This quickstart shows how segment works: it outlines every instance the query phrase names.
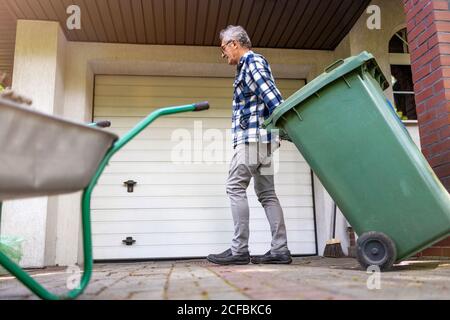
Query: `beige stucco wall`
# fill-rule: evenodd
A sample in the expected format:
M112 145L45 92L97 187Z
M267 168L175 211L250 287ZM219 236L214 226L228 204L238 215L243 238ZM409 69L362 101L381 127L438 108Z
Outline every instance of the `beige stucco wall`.
M63 77L65 68L64 53L65 38L59 26L51 22L43 22L37 23L30 21L22 21L17 27L13 84L12 86L33 99L33 108L48 113L55 113L57 106L62 105L64 93ZM56 242L55 228L57 216L54 204L55 198L44 197L35 199L16 201L9 201L5 202L2 212L1 234L19 236L25 239L23 248L24 256L22 260L22 265L30 267L38 267L51 262L52 257L46 255L46 244L53 247Z
M349 35L351 52L352 55L364 50L371 52L376 58L383 72L390 82L391 76L389 50L389 41L395 33L406 26L406 17L404 13L403 0L373 0L370 5L378 5L381 10L381 30L370 30L366 27L368 14L362 16L355 25ZM390 87L386 92L392 99L392 91Z
M173 75L202 76L233 76L234 68L227 65L221 60L218 48L206 47L136 45L117 44L66 42L58 24L53 22L19 21L14 76L16 89L21 92L25 92L32 97L41 110L83 122L91 121L94 81L94 74ZM24 235L27 241L23 264L28 266L53 265L70 265L82 260L80 241L80 193L56 197L6 203L2 229ZM390 78L388 44L390 37L404 22L403 6L401 0L375 0L371 3L380 5L382 12L382 30L368 30L366 26L367 14L363 14L351 32L334 51L281 50L277 49L254 49L267 57L271 64L275 77L282 78L305 78L309 81L322 72L325 67L339 58L344 58L364 50L371 52L376 56L385 74ZM318 231L319 255L323 252L325 241L329 238L330 215L332 211L332 199L315 176L315 201ZM341 215L338 219L338 228L337 237L343 240L343 247L346 252L347 239L345 231L347 224ZM31 210L35 214L30 218Z

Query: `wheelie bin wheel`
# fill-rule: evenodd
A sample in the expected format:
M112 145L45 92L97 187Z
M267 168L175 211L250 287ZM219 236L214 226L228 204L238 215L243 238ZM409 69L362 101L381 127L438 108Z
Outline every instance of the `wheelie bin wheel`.
M397 257L397 252L395 244L388 236L382 233L373 231L371 232L366 232L359 237L357 241L357 259L361 266L366 269L370 266L378 266L381 271L389 270L395 262Z

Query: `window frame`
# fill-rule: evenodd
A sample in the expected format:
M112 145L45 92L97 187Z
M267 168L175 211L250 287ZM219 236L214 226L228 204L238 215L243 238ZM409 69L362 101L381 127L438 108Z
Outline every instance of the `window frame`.
M403 65L411 67L411 59L410 55L409 50L403 50L407 52L405 53L391 53L389 50L389 42L391 41L392 37L399 36L397 35L401 32L405 32L405 36L407 31L407 30L405 26L403 26L397 30L389 40L388 44L389 62L390 71L392 67L394 65ZM392 90L393 99L395 94L411 94L415 95L415 91L396 91ZM400 120L404 123L410 123L417 124L419 120L415 119L407 120ZM405 49L406 47L406 43L404 47ZM392 78L392 73L391 76Z

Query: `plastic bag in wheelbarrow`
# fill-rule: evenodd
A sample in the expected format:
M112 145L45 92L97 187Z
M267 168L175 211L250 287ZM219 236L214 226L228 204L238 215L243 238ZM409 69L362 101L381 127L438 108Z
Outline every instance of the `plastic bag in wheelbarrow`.
M75 192L84 189L89 183L100 163L107 151L118 137L112 133L54 116L32 110L5 99L0 99L0 201L11 199L23 198Z

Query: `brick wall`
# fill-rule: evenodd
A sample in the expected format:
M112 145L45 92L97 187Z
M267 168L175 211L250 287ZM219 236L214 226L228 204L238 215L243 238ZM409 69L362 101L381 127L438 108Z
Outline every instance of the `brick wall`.
M450 238L448 238L438 243L431 247L418 254L419 257L431 257L429 256L438 257L450 257Z
M347 229L347 233L349 241L348 254L349 257L353 257L356 258L356 237L352 227L348 227Z
M411 61L416 99L417 111L422 150L429 163L446 188L450 191L450 1L426 0L404 0L405 10L407 18L408 39L411 55ZM447 239L422 252L419 256L445 256L450 257L450 239Z

